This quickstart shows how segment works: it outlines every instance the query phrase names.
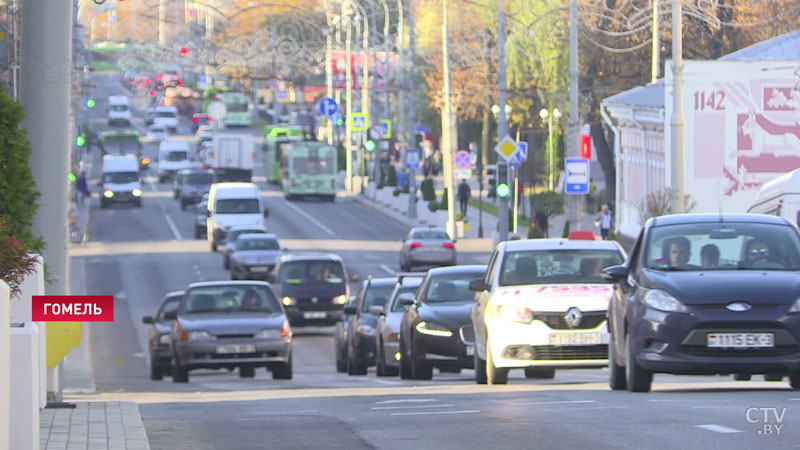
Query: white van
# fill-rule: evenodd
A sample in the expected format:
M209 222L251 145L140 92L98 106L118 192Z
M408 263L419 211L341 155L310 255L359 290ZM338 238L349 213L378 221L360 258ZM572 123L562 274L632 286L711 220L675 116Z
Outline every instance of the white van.
M748 210L749 213L755 213L772 215L784 218L800 227L800 169L798 169L780 176L762 185L760 190L754 203Z
M208 202L207 237L212 252L216 252L218 245L223 243L231 227L241 225L249 225L264 226L264 218L268 216L268 211L263 205L259 188L255 183L236 182L232 183L217 183L212 185L209 194Z
M113 125L119 123L129 126L131 120L130 99L126 96L110 96L108 99L108 124Z
M162 125L168 128L171 132L175 133L178 125L178 111L176 107L172 106L159 106L155 108L153 120L154 124Z
M142 190L139 177L139 163L135 155L104 155L103 160L102 180L98 182L102 192L100 196L101 208L108 208L111 203L130 203L137 207L141 207L142 203Z
M167 139L159 144L159 167L158 171L159 183L173 178L177 171L185 169L191 168L190 155L190 148L188 143L184 141L172 140Z

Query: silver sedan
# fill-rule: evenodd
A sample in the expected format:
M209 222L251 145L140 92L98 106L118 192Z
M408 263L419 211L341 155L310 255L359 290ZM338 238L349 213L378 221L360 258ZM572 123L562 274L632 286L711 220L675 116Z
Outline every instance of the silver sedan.
M400 253L400 266L402 271L411 271L414 266L440 266L455 265L457 257L454 242L443 228L426 227L412 228L404 241Z

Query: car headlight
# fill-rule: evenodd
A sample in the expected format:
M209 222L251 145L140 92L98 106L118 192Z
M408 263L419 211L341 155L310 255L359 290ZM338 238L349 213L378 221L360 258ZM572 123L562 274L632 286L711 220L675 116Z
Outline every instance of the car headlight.
M415 327L417 331L423 334L434 336L447 337L451 337L453 334L453 332L444 326L433 323L429 323L424 321L420 321Z
M289 306L297 304L295 299L291 297L286 296L282 298L282 302L285 306Z
M357 332L360 334L368 336L374 336L376 332L375 328L367 324L359 324L357 328Z
M132 190L132 195L136 197L140 197L142 194L142 190L137 188L136 188Z
M260 339L278 339L282 337L282 330L278 329L264 329L255 334L255 338Z
M792 305L789 310L788 312L791 313L795 313L800 312L800 298L798 298Z
M108 198L112 198L114 196L114 192L109 189L105 189L107 190L104 190L104 197Z
M518 322L528 324L533 321L534 315L532 311L526 307L515 305L510 305L503 305L498 308L498 313L501 318L508 321Z
M213 335L205 331L189 331L185 332L186 340L203 340L214 339Z
M336 297L335 296L334 302L337 304L343 305L344 304L347 302L347 299L345 295L340 295Z
M170 342L170 335L168 334L162 334L159 338L159 343L162 344L169 344Z
M647 290L645 295L643 296L642 301L646 306L660 311L684 313L689 312L685 305L666 292L658 289Z

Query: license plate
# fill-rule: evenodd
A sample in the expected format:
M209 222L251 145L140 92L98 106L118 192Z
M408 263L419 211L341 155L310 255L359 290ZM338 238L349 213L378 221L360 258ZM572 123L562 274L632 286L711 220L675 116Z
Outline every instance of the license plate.
M474 346L467 346L466 349L466 355L469 356L474 356L475 350Z
M217 354L225 354L248 353L255 353L255 344L226 344L224 345L217 345L216 350Z
M326 313L323 311L319 311L321 312L305 312L303 313L303 317L307 319L323 319L326 317Z
M707 336L707 347L712 348L772 348L775 346L774 341L774 335L771 333L709 333Z
M588 345L596 345L602 343L602 337L601 333L551 333L549 341L550 345L557 346Z
M268 271L268 267L264 266L255 266L257 267L252 267L249 269L253 272L266 272Z

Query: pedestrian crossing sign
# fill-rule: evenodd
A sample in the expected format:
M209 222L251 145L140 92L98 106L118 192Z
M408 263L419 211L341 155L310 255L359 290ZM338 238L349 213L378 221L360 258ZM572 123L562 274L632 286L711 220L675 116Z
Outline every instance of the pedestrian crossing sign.
M362 132L367 130L368 126L368 119L367 114L363 113L355 113L352 117L352 131L358 132Z

